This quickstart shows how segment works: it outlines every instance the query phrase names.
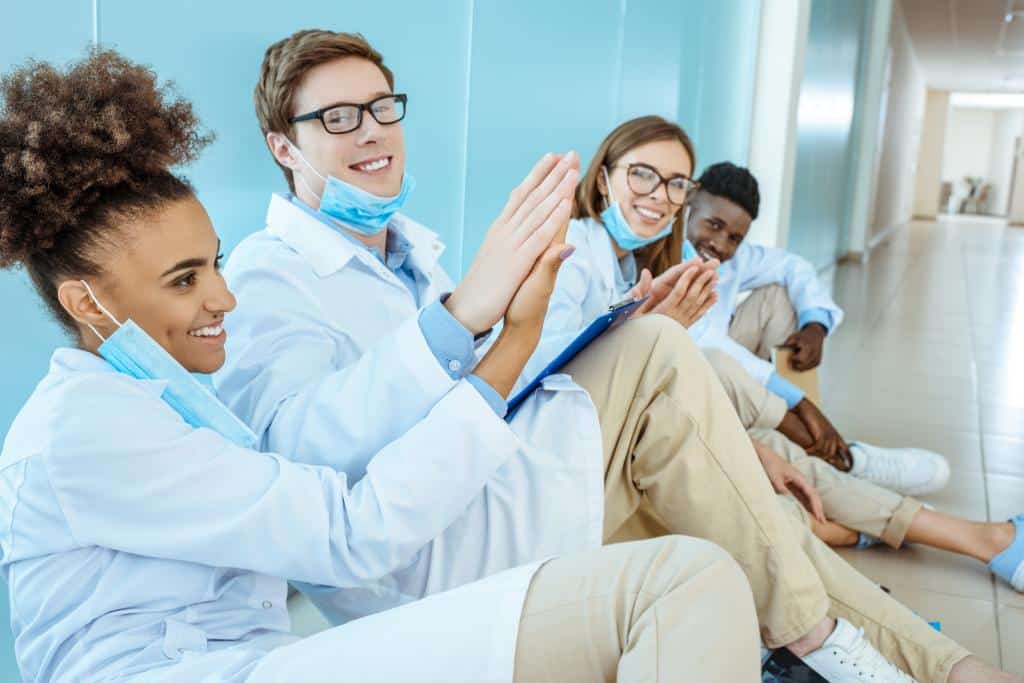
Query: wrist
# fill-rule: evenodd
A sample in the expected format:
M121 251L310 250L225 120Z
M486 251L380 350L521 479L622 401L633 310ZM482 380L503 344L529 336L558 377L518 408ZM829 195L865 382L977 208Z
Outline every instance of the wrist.
M823 324L815 321L816 322L809 322L801 328L801 332L811 333L823 339L827 336L827 330Z
M470 308L463 299L458 288L456 290L443 299L442 303L446 310L475 337L488 330L494 325L492 324L488 325L472 312Z

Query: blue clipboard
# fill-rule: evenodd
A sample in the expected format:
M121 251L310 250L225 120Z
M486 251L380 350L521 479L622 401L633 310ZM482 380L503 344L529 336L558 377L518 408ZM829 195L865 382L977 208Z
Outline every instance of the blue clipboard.
M562 367L570 361L581 351L605 332L621 324L645 301L647 297L636 300L630 300L611 307L608 312L598 317L576 336L572 342L562 351L521 391L509 400L505 420L510 421L524 401L539 387L545 378L560 371Z

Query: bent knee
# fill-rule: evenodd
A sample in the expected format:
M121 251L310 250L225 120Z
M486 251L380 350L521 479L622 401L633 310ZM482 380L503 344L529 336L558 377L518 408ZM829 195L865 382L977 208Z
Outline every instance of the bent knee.
M744 576L738 564L728 552L713 542L700 538L678 535L669 535L644 542L655 544L652 548L652 565L671 565L678 574L694 575L712 567L726 576Z

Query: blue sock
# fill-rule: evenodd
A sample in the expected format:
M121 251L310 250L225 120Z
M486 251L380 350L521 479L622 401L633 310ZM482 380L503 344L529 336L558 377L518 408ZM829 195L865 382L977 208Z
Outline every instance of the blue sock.
M989 567L992 572L1012 585L1018 590L1024 589L1024 515L1018 515L1009 521L1014 523L1016 532L1013 542L1002 552L989 562Z

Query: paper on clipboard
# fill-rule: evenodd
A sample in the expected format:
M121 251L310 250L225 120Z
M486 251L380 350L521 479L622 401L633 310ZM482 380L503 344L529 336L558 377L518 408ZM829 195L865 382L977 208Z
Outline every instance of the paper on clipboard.
M558 372L582 350L605 332L619 325L627 319L648 297L627 301L611 307L608 312L598 317L579 333L567 347L562 351L522 390L508 401L508 409L505 420L510 421L514 416L518 409L530 394L539 387L545 378Z

